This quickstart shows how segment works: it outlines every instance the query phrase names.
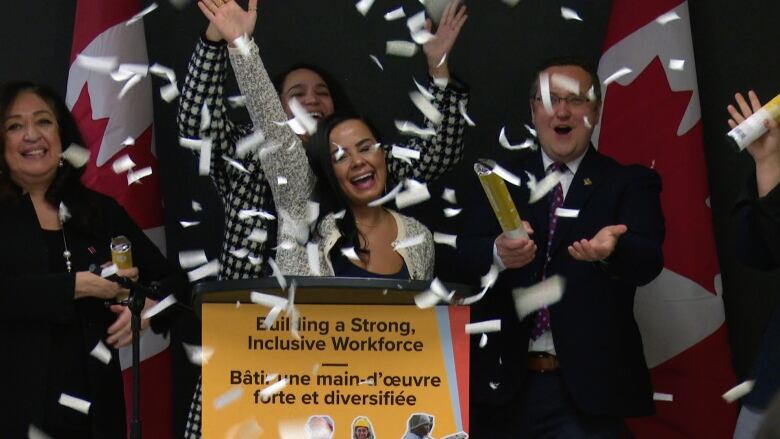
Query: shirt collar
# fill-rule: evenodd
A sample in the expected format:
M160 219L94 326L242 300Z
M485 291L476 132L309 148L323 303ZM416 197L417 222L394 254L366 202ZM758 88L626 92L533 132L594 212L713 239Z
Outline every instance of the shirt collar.
M564 163L568 169L572 174L576 174L578 168L584 157L587 152L587 148L584 153L575 159L571 161ZM544 170L547 171L550 165L555 162L546 154L544 150L540 147L540 151L541 149Z

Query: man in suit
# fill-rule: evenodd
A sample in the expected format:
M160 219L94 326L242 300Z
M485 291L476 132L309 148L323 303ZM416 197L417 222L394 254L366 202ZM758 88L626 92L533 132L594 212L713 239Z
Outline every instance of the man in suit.
M588 64L578 59L556 59L541 65L530 93L530 106L541 149L519 158L519 176L527 171L539 181L554 169L563 174L559 185L538 202L529 205L529 190L510 186L510 191L530 234L530 239L513 239L500 232L497 221L483 219L472 226L481 231L458 239L459 266L475 274L485 274L493 261L504 269L490 294L473 308L473 320L502 318L502 332L492 337L484 349L474 348L472 358L472 437L500 438L617 438L624 432L623 417L647 415L653 413L652 391L638 328L632 314L635 289L653 280L663 268L662 244L664 228L659 196L661 185L659 176L647 167L622 165L598 152L590 143L593 127L598 123L601 100L598 76ZM519 320L512 298L511 289L533 285L555 274L566 278L562 300ZM568 216L559 216L560 208L570 209Z

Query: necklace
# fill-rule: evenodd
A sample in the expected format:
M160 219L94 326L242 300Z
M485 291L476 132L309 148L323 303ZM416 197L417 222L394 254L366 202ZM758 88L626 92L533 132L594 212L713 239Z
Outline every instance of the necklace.
M60 222L63 241L64 246L63 257L65 261L67 272L70 273L72 272L72 264L70 260L71 256L71 253L68 248L66 237L65 238L64 223Z

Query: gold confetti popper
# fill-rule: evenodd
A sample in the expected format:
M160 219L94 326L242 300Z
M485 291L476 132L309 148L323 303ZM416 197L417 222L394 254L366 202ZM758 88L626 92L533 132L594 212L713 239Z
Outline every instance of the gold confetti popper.
M522 221L514 203L508 191L506 184L502 178L493 171L495 163L489 160L481 159L474 165L474 169L477 175L503 231L512 239L523 238L529 238L523 226Z
M763 123L767 120L772 119L780 123L780 94L776 97L764 105L764 106L727 133L728 138L734 142L738 146L740 151L742 150L762 136L767 130Z
M110 245L112 262L120 269L127 269L133 267L132 254L132 248L131 243L127 237L123 236L118 236L111 239ZM120 302L124 301L128 299L129 294L121 294L116 296L116 300Z

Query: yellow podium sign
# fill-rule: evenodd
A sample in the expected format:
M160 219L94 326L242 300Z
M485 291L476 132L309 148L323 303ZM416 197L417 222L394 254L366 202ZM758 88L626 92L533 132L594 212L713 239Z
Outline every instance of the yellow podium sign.
M208 438L243 437L281 438L343 438L364 437L401 439L411 428L440 438L468 430L468 337L463 329L469 318L468 308L443 306L423 310L406 305L296 305L299 312L296 338L292 333L293 321L282 313L269 329L262 326L269 309L253 304L244 304L237 308L235 304L203 303L203 346L214 349L214 354L203 367L203 435ZM263 434L253 436L246 431L259 432L258 425Z

